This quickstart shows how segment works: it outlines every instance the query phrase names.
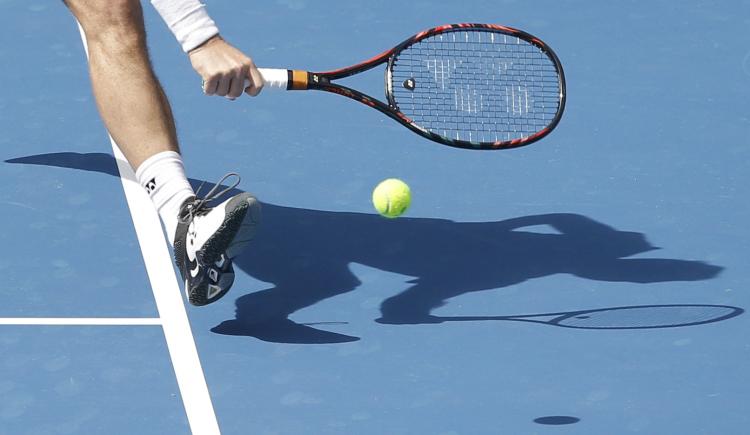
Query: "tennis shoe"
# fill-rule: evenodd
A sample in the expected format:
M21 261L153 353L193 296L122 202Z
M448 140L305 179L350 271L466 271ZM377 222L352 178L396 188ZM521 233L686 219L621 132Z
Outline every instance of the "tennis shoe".
M175 260L183 279L187 298L190 303L197 306L207 305L218 300L228 292L234 281L233 258L240 254L253 238L260 220L260 203L249 193L239 193L213 207L208 204L221 197L239 184L239 177L235 174L227 174L204 198L192 197L187 199L181 207L175 236L174 249ZM234 185L216 193L222 182L231 176L237 176L238 180Z

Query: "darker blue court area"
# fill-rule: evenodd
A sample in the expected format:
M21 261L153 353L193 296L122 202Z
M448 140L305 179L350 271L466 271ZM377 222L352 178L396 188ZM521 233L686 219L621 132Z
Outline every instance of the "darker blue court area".
M208 1L208 8L227 39L248 52L259 66L327 71L365 60L422 29L451 22L494 22L526 30L550 44L562 61L568 84L567 108L559 127L539 143L511 151L481 152L453 149L424 140L368 107L330 94L272 93L233 102L202 96L199 78L150 4L144 3L154 67L172 103L189 176L194 186L214 183L230 170L242 174L240 189L254 193L263 203L263 222L255 242L235 261L236 285L221 301L203 308L187 307L192 330L222 434L405 434L456 435L501 434L626 434L741 435L749 432L748 297L750 119L744 104L750 97L750 51L746 37L750 4L701 2L569 3L470 0L455 4L352 2L324 6L305 0L265 2ZM159 315L107 135L98 117L88 81L85 57L75 23L60 2L0 1L0 84L0 205L2 212L0 319L47 317L155 318ZM50 434L189 434L191 430L161 326L51 326L0 324L0 435ZM379 217L370 204L371 190L382 178L402 177L412 188L413 205L404 217L392 220ZM382 99L381 70L348 84Z

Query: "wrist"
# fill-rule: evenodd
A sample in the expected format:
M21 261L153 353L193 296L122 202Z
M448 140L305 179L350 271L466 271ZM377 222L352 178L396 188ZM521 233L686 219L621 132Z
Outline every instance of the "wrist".
M217 35L212 36L202 43L194 48L188 51L188 55L191 55L202 50L202 49L207 48L219 42L223 42L224 41L220 34L215 34Z

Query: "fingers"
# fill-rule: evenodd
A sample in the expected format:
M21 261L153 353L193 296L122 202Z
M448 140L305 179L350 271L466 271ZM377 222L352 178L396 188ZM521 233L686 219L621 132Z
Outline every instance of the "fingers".
M238 81L234 79L233 75L227 75L217 74L204 79L203 80L203 91L205 95L211 96L216 95L233 99L237 97L232 95L232 83Z
M264 84L262 76L254 66L252 67L243 67L240 74L220 75L216 75L203 81L203 90L206 95L215 95L225 97L232 100L237 98L244 92L250 96L257 96L263 88Z
M250 96L256 96L260 93L262 89L264 84L262 76L254 65L252 65L248 72L249 83L245 82L245 92Z
M230 76L224 76L222 75L218 81L215 95L226 97L229 91L230 86L232 77Z
M244 64L240 70L239 74L232 76L229 84L229 88L228 92L226 96L233 100L242 95L244 88L244 82L249 66Z
M233 100L242 94L243 89L243 79L241 79L239 75L232 74L230 75L215 75L203 80L203 91L205 95L212 96L219 96L228 98Z
M224 97L233 100L239 97L244 92L250 96L257 96L262 90L264 83L261 75L255 66L250 63L241 67L237 72L226 74L217 74L209 77L203 80L203 90L205 94L210 96L215 95Z

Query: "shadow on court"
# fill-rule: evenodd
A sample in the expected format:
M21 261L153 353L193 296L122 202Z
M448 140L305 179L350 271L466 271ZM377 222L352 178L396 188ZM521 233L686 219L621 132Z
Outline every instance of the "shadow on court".
M656 258L640 259L627 257L657 249L641 233L620 231L582 215L563 213L525 216L494 222L463 223L440 219L405 217L391 220L372 214L310 210L263 203L263 220L258 236L246 253L235 259L235 266L255 278L272 284L271 288L242 296L236 300L236 317L212 328L218 334L252 336L265 341L291 343L333 343L355 341L359 338L317 329L314 324L298 324L288 318L292 313L331 297L355 290L361 283L348 267L350 263L358 263L378 269L415 277L408 289L382 302L377 322L385 324L420 324L452 321L449 317L433 317L432 310L463 294L512 286L530 279L559 274L567 274L598 281L644 283L706 280L717 276L723 268L705 262ZM110 154L53 153L12 159L6 162L62 167L118 175L114 159ZM475 317L452 320L494 320L503 317Z

